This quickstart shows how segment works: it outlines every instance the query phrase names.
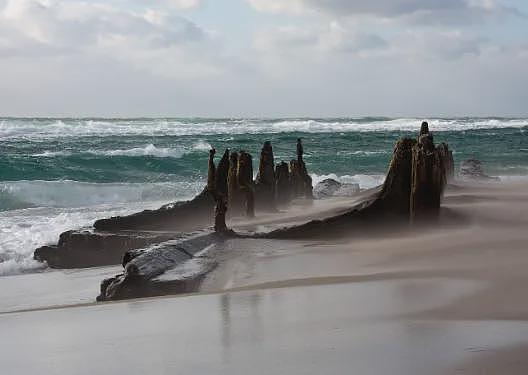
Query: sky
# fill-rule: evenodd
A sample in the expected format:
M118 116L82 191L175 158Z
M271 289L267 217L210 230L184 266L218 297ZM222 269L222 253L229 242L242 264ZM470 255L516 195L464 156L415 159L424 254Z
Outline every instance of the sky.
M0 116L125 117L157 116L164 117L269 117L444 116L503 116L520 117L528 115L528 0L127 0L0 0Z

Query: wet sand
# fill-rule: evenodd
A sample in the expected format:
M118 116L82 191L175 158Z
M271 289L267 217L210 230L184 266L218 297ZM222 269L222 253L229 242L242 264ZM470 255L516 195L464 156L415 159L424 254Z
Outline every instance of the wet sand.
M0 314L0 332L11 339L0 342L0 362L7 373L42 374L93 374L194 373L257 374L280 373L303 374L524 374L528 373L528 299L525 292L528 279L528 183L474 185L456 185L447 190L442 217L438 224L404 231L389 231L327 241L230 240L218 252L218 266L203 283L202 294L45 310L38 304L39 310ZM311 208L310 215L315 217L341 210L343 202L331 206ZM252 225L278 225L271 215ZM51 273L34 275L44 284ZM6 284L0 280L4 297ZM1 304L1 311L13 310Z

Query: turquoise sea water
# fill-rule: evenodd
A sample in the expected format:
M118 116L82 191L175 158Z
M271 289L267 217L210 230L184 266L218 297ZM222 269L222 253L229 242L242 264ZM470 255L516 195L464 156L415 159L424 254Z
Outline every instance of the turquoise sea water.
M273 143L276 161L294 159L296 138L303 138L307 165L316 182L328 176L370 187L382 182L395 140L403 136L415 136L422 119L358 118L318 119L19 119L3 118L0 122L0 276L42 267L31 259L33 248L54 241L60 232L90 224L97 218L156 207L166 202L190 198L202 188L205 182L208 149L213 146L221 151L226 148L248 150L257 164L261 144L268 139ZM446 141L454 151L455 162L474 157L482 160L488 173L506 178L525 178L528 174L528 119L480 118L461 118L457 119L428 119L436 141Z

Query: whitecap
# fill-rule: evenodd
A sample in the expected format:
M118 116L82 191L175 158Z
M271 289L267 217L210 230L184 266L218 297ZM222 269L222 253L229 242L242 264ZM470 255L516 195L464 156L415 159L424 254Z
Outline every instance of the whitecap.
M193 144L193 150L200 151L208 151L212 149L212 145L205 141L201 140Z
M0 264L0 276L11 275L40 269L46 266L41 263L33 260L33 253L36 248L44 245L56 243L60 234L65 231L92 225L95 220L106 217L128 214L148 208L156 208L162 202L149 202L138 204L129 204L118 206L105 206L81 208L37 208L0 212L0 253L1 257Z
M338 151L337 155L343 155L364 156L369 156L378 155L389 154L392 152L389 150L376 150L366 151L359 150L355 151Z
M203 186L203 182L124 183L86 183L66 180L64 181L28 181L6 182L0 184L0 205L11 199L20 203L17 207L0 207L0 276L20 273L43 268L42 264L32 259L33 251L38 247L56 242L62 232L92 225L95 220L118 215L124 215L148 209L155 209L169 202L185 200L197 194Z
M187 136L249 134L266 134L296 132L319 133L378 132L387 131L418 131L422 122L421 118L377 119L372 120L360 119L293 119L275 120L253 119L209 120L150 119L110 119L106 120L74 119L63 120L11 119L3 119L0 125L0 138L48 139L70 137L119 136ZM528 125L528 119L489 119L482 118L436 119L429 119L430 129L434 132L453 131L463 131L481 129L519 128L522 132Z
M85 207L106 204L122 204L133 202L163 201L167 202L191 198L203 188L204 182L199 180L195 181L169 182L143 183L92 183L67 180L51 181L34 180L36 181L16 181L0 183L0 211L37 207Z
M161 147L159 148L152 144L149 144L143 147L139 147L128 149L104 150L89 150L85 152L93 155L114 156L127 156L131 157L144 156L151 156L163 158L180 158L187 153L184 148L173 148Z

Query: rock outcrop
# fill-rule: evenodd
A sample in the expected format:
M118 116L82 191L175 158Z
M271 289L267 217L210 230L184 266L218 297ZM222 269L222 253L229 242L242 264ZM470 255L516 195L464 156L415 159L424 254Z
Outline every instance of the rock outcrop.
M487 181L498 181L501 180L497 177L493 177L486 174L484 172L481 161L474 159L467 159L469 160L462 161L460 165L459 177L464 180Z
M360 191L360 186L356 183L342 183L333 179L325 179L317 184L313 189L313 195L315 199L322 199L332 197L348 197L352 196L356 194Z

